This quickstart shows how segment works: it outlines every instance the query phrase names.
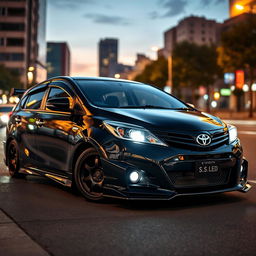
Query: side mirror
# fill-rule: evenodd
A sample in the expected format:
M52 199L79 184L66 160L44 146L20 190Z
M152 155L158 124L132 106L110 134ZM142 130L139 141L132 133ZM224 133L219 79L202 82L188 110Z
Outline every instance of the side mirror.
M56 111L69 112L70 110L70 103L68 98L66 97L55 97L57 98L52 98L47 100L46 104L46 108L50 109L51 110Z
M185 103L188 105L193 108L195 108L195 105L191 103Z

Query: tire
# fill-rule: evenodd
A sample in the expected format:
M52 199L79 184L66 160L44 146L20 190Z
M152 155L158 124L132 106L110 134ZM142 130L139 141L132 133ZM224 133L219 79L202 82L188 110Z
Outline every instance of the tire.
M75 165L74 176L74 180L76 187L81 194L88 200L93 201L102 201L103 197L103 190L102 188L104 180L104 175L100 160L100 157L96 149L90 148L84 151L78 158Z
M20 166L19 157L19 149L17 144L15 140L12 140L9 144L7 150L7 164L10 176L16 178L21 178L25 176L25 175L19 173Z

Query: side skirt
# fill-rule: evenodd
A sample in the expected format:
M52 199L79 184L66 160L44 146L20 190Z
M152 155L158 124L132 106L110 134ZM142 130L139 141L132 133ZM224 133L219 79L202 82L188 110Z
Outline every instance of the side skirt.
M70 177L57 175L54 173L48 172L43 170L32 167L28 168L21 168L19 172L22 173L32 175L43 176L53 180L65 186L70 187L71 187L72 183L71 179L68 178Z

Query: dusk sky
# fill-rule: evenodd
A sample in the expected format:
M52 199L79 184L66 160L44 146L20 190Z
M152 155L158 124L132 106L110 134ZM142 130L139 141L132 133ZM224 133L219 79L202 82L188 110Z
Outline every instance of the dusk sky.
M71 75L78 76L98 76L98 43L101 38L119 38L119 62L133 65L136 57L136 53L144 53L150 57L155 58L156 54L151 49L152 46L163 47L163 32L171 27L176 25L178 21L187 16L193 15L204 16L209 19L215 19L220 22L228 18L228 0L48 0L47 13L47 41L67 41L71 51Z

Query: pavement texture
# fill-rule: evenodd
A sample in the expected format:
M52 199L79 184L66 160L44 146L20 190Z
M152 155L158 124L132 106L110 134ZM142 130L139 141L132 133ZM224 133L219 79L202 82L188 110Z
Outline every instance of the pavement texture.
M24 256L49 256L49 254L44 250L34 241L10 218L2 211L0 209L0 255L17 256L15 255Z
M239 136L243 144L245 155L249 161L250 172L249 177L251 184L255 184L249 193L245 194L236 192L207 196L198 196L177 198L169 202L131 202L115 200L109 200L103 203L95 203L89 202L77 194L73 194L71 190L42 177L28 176L24 179L10 179L5 168L0 174L0 208L4 213L0 211L0 225L11 225L0 230L0 237L6 237L0 240L0 255L53 255L59 256L92 255L188 255L222 255L255 255L256 247L256 123L242 120L227 120L227 122L238 126ZM20 242L12 243L16 239L22 239L26 239L28 248L35 248L34 254L26 250L26 246L18 246Z

